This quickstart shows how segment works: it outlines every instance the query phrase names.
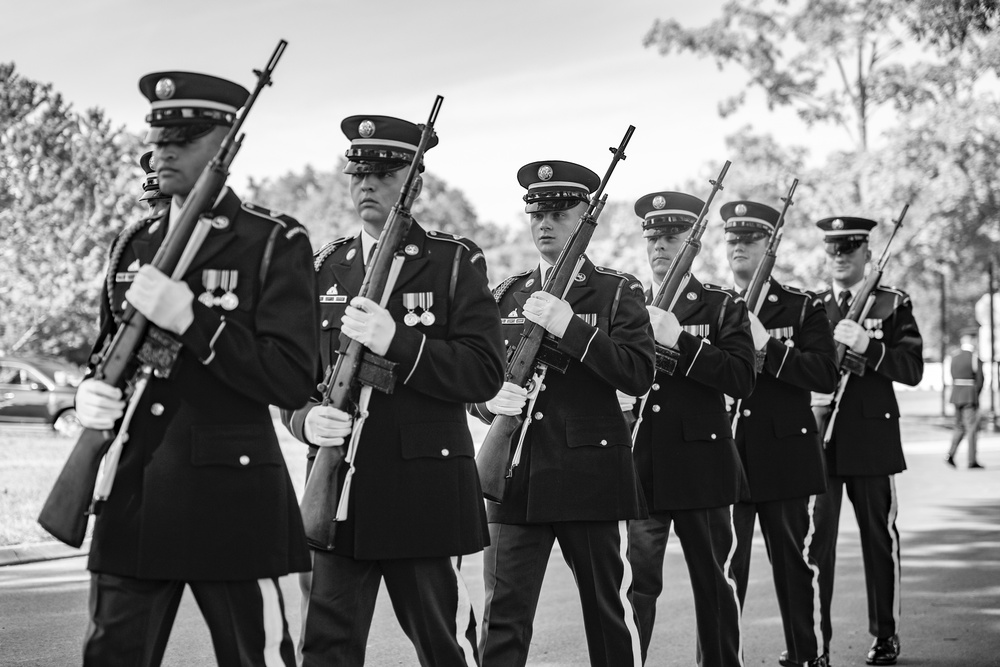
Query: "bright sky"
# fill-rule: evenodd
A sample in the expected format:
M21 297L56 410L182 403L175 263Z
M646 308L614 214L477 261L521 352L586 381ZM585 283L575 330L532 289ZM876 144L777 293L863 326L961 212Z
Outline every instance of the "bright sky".
M482 220L507 223L523 219L522 190L515 179L518 167L533 160L562 159L585 164L602 176L629 123L638 129L606 192L611 199L632 201L649 192L678 186L691 177L713 178L726 158L734 161L730 179L739 169L738 156L725 155L723 138L748 124L780 135L784 143L808 143L819 156L847 140L835 127L807 133L790 112L769 115L757 96L747 108L723 121L716 113L718 100L738 92L744 79L740 69L719 71L713 62L684 55L667 58L641 44L654 19L673 16L687 26L702 25L718 14L722 0L616 0L612 1L552 0L343 2L338 0L175 0L159 3L127 1L4 0L0 25L0 62L14 61L21 75L52 84L79 110L99 106L116 122L141 133L149 106L136 87L141 75L160 70L194 70L229 78L249 88L281 37L290 45L244 127L247 136L229 181L239 193L249 177L273 177L311 165L329 170L348 145L338 126L345 116L372 113L425 122L436 94L445 96L437 127L441 142L426 158L429 170L466 194Z

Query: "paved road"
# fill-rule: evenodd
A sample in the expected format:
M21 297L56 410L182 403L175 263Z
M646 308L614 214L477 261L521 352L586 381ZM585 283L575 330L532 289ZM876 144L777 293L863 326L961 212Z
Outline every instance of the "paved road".
M981 440L981 459L988 469L981 471L952 470L942 463L947 433L929 419L906 424L908 472L897 477L903 561L902 665L1000 667L1000 435L988 434ZM61 667L80 663L80 642L86 627L87 576L82 557L0 568L0 665ZM550 667L588 664L585 640L573 578L558 553L554 553L540 602L529 665ZM832 658L835 666L864 665L863 655L871 640L867 635L863 577L858 539L849 504L845 502L838 556ZM667 580L648 665L690 665L694 662L693 609L685 564L675 537L671 537L666 562ZM748 599L744 615L746 665L774 665L782 646L780 624L762 540L758 534L755 543ZM185 595L163 664L172 667L194 667L214 664L209 637L190 594ZM386 595L378 603L368 653L370 665L416 665L412 649L396 624ZM474 603L481 611L483 596L481 557L466 559L465 572ZM299 594L293 578L282 581L292 631L297 634Z

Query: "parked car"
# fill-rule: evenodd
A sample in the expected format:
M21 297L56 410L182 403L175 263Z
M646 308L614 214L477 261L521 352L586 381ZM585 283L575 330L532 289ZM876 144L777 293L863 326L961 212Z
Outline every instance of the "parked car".
M51 425L58 433L70 436L77 434L81 428L74 407L76 388L84 377L83 371L78 367L61 359L41 357L0 357L0 423L31 423Z

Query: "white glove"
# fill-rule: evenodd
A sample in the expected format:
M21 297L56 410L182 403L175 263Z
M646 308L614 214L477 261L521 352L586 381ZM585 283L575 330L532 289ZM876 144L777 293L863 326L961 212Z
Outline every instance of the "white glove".
M500 415L515 416L520 414L527 400L527 389L510 382L504 382L503 386L497 395L492 399L486 402L487 409L495 415Z
M845 345L858 354L864 354L868 347L870 340L866 330L859 324L852 320L844 319L837 323L833 333L834 340Z
M547 331L557 337L563 337L573 316L572 308L567 302L547 292L537 291L527 299L522 309L526 319L541 326Z
M131 286L125 293L126 300L151 322L163 329L178 334L183 334L194 320L192 304L194 295L186 283L173 280L151 265L147 264L140 267Z
M656 342L667 347L676 348L677 342L682 329L676 316L672 313L653 306L647 306L654 335Z
M759 351L764 349L770 336L758 317L753 312L748 312L754 348Z
M727 413L731 411L735 403L735 399L727 394L723 394Z
M370 299L358 296L352 299L342 318L342 332L350 338L359 342L364 345L377 355L385 355L388 350L396 330L396 324L389 312Z
M620 407L623 412L630 412L633 408L637 400L635 396L628 395L616 389L616 396L619 403Z
M321 447L342 446L352 431L353 423L351 416L341 410L328 406L315 406L307 414L304 424L304 433L308 442Z
M77 416L80 422L84 427L97 430L112 429L116 421L121 418L124 413L125 405L121 390L94 378L83 380L78 388L75 399Z
M834 393L827 393L811 392L811 407L829 407L832 403L834 399Z

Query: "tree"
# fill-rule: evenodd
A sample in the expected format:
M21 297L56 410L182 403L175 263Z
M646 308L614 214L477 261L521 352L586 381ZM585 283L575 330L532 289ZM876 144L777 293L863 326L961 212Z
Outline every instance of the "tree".
M0 351L7 353L41 353L66 356L82 362L95 337L99 295L104 286L105 252L112 239L128 222L140 218L146 208L137 204L142 174L136 161L141 152L138 138L112 126L98 108L78 114L49 86L18 76L13 63L0 65L0 301Z

